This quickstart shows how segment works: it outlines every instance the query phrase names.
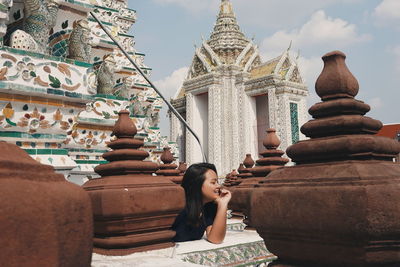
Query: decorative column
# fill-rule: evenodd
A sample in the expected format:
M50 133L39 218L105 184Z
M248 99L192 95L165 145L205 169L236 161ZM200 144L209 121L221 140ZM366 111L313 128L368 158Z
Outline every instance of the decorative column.
M138 149L143 146L143 140L133 138L137 132L135 125L129 117L129 112L124 110L119 112L119 118L114 127L113 134L118 138L107 145L113 150L102 155L109 163L98 165L95 170L102 178L90 180L82 186L91 196L94 213L94 252L109 255L126 255L134 252L165 248L175 245L172 240L175 234L171 227L178 213L184 206L184 189L161 176L151 176L159 168L155 162L143 161L150 153Z
M195 145L197 146L195 139L192 134L188 131L186 131L186 139L185 137L186 143L186 163L187 161L190 165L191 164L195 163L193 157L195 156L193 155L197 150L195 149ZM186 96L186 120L188 124L192 127L193 127L194 123L193 119L194 107L194 97L192 93L187 93Z
M400 143L391 139L374 135L383 126L380 121L364 116L371 109L368 105L355 99L359 88L358 83L345 64L345 56L342 52L334 51L323 56L324 68L316 83L316 91L323 101L309 108L309 112L314 118L301 127L301 131L311 139L299 142L288 148L287 154L297 165L272 171L261 185L253 191L251 199L251 220L253 225L264 240L269 250L280 259L272 266L300 266L304 267L329 266L400 266L400 165L391 161L400 151Z
M248 177L241 182L239 186L234 189L232 193L232 199L230 203L230 208L236 211L240 211L246 216L250 216L250 200L251 194L255 187L265 180L267 175L272 171L285 165L289 160L281 156L285 153L277 149L280 145L280 141L277 136L275 129L269 128L271 129L267 129L267 133L263 143L266 150L259 154L264 158L261 158L256 161L257 165L252 168L247 169L252 173L252 177ZM254 165L254 161L247 154L245 161L247 166L251 166ZM250 221L247 219L246 224L250 225Z
M173 164L174 158L171 152L169 147L165 147L162 154L160 158L161 160L164 164L160 164L160 169L155 173L159 176L164 176L173 182L177 184L181 184L182 182L183 177L184 176L180 175L180 170L176 168L179 167L175 164Z
M41 266L46 267L57 266L74 267L78 266L89 267L91 263L92 251L92 239L93 227L90 200L86 192L78 186L66 181L63 175L54 173L54 167L40 164L15 145L0 142L0 229L1 233L0 244L0 265L9 267L30 266Z

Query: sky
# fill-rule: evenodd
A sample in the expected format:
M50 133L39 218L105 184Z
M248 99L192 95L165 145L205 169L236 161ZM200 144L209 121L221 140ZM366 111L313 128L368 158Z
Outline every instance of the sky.
M357 99L365 102L372 107L367 116L380 120L385 124L400 123L400 115L396 110L400 103L400 0L231 0L240 28L247 38L254 38L254 43L258 45L262 59L266 61L279 55L288 48L292 41L291 52L294 58L300 54L299 61L300 71L308 86L309 92L308 107L320 101L315 92L315 82L323 67L322 57L325 53L335 50L342 50L347 56L346 62L350 70L359 81L360 89ZM138 19L130 31L135 36L137 52L146 53L145 64L154 69L150 78L169 100L181 86L194 55L195 45L200 46L203 38L208 39L215 23L221 0L128 0L129 7L136 10ZM169 124L164 107L161 117L160 127L163 135L169 135Z

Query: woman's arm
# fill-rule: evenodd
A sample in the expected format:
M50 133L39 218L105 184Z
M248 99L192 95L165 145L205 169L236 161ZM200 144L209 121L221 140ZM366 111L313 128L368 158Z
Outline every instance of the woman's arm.
M231 198L231 192L225 189L221 189L221 195L216 201L217 207L217 211L214 220L213 224L209 226L206 228L207 240L212 243L219 244L220 242L221 244L224 239L226 232L226 220L227 210L228 204Z

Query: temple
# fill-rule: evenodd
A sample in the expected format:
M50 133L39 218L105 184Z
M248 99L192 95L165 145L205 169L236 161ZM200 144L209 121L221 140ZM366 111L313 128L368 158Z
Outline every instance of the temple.
M176 118L171 117L173 139L181 146L161 136L158 126L161 99L139 73L140 68L148 75L152 72L144 63L144 55L134 49L135 38L127 33L136 19L136 11L127 7L127 0L0 0L0 152L0 266L15 267L101 267L110 266L164 267L225 266L272 267L400 267L400 204L399 125L386 125L365 115L371 110L369 105L357 99L360 85L345 63L346 54L335 50L322 57L324 67L316 82L315 91L321 100L307 111L313 118L306 122L306 97L308 93L296 62L289 54L289 48L276 58L262 62L256 45L239 30L230 0L222 0L216 25L209 39L197 48L187 77L172 103L199 135L210 162L215 163L221 176L229 173L223 184L233 193L226 216L226 228L221 224L224 213L212 227L227 229L222 244L209 243L207 238L175 243L173 226L176 216L185 208L184 177L187 165L183 162L176 164L179 156L190 164L202 160L200 150L193 137L183 130ZM139 66L135 68L103 30L97 16ZM284 157L285 152L294 164Z
M97 165L108 162L102 158L102 154L108 151L106 144L111 141L111 132L119 111L126 108L131 111L131 118L135 123L138 130L137 136L145 141L144 147L149 153L149 159L158 162L165 146L169 146L176 155L176 146L161 135L158 127L160 110L162 105L161 99L127 59L122 54L115 43L108 37L89 13L92 10L147 75L152 71L144 62L145 55L135 50L135 38L127 33L136 21L136 11L128 8L127 1L82 0L78 1L30 1L7 2L1 6L1 40L4 44L0 51L0 139L16 145L28 152L36 161L53 166L57 172L62 173L70 181L81 184L89 179L99 177L93 170Z
M214 29L209 39L203 41L201 47L196 48L192 63L182 87L178 90L172 102L174 106L198 134L208 160L216 165L219 172L224 175L238 166L245 154L252 154L255 159L264 148L262 143L265 131L269 128L275 128L281 141L282 150L304 138L298 128L307 120L306 100L308 89L301 76L297 62L289 54L289 49L278 56L265 62L261 60L257 46L241 32L234 13L232 3L228 0L222 0ZM178 143L181 160L190 163L202 161L200 147L190 133L186 132L176 117L172 113L170 117L171 127L171 137L173 141Z

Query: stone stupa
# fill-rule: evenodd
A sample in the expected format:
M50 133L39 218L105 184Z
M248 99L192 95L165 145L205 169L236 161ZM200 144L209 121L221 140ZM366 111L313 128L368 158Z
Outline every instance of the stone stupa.
M311 139L296 143L287 149L287 154L297 165L276 170L270 173L265 181L253 191L251 199L251 222L263 239L271 252L279 258L272 266L316 267L320 266L339 267L400 266L400 165L393 162L393 158L400 152L400 144L395 140L374 135L382 127L382 123L364 115L371 109L368 105L354 98L360 89L358 83L345 64L345 56L342 52L334 51L323 56L324 68L316 83L316 91L323 101L312 106L308 111L314 118L301 127L301 131Z
M94 251L101 254L110 255L126 255L135 252L164 248L173 246L172 238L175 234L171 227L178 213L184 206L184 192L182 188L164 177L151 175L159 168L156 163L144 160L149 154L145 151L138 149L143 146L143 140L133 138L137 132L135 125L129 117L129 111L124 110L119 112L119 118L114 127L113 134L118 138L107 145L113 150L102 155L109 163L96 166L95 171L102 177L91 180L84 184L84 188L89 194L92 200L94 215Z

